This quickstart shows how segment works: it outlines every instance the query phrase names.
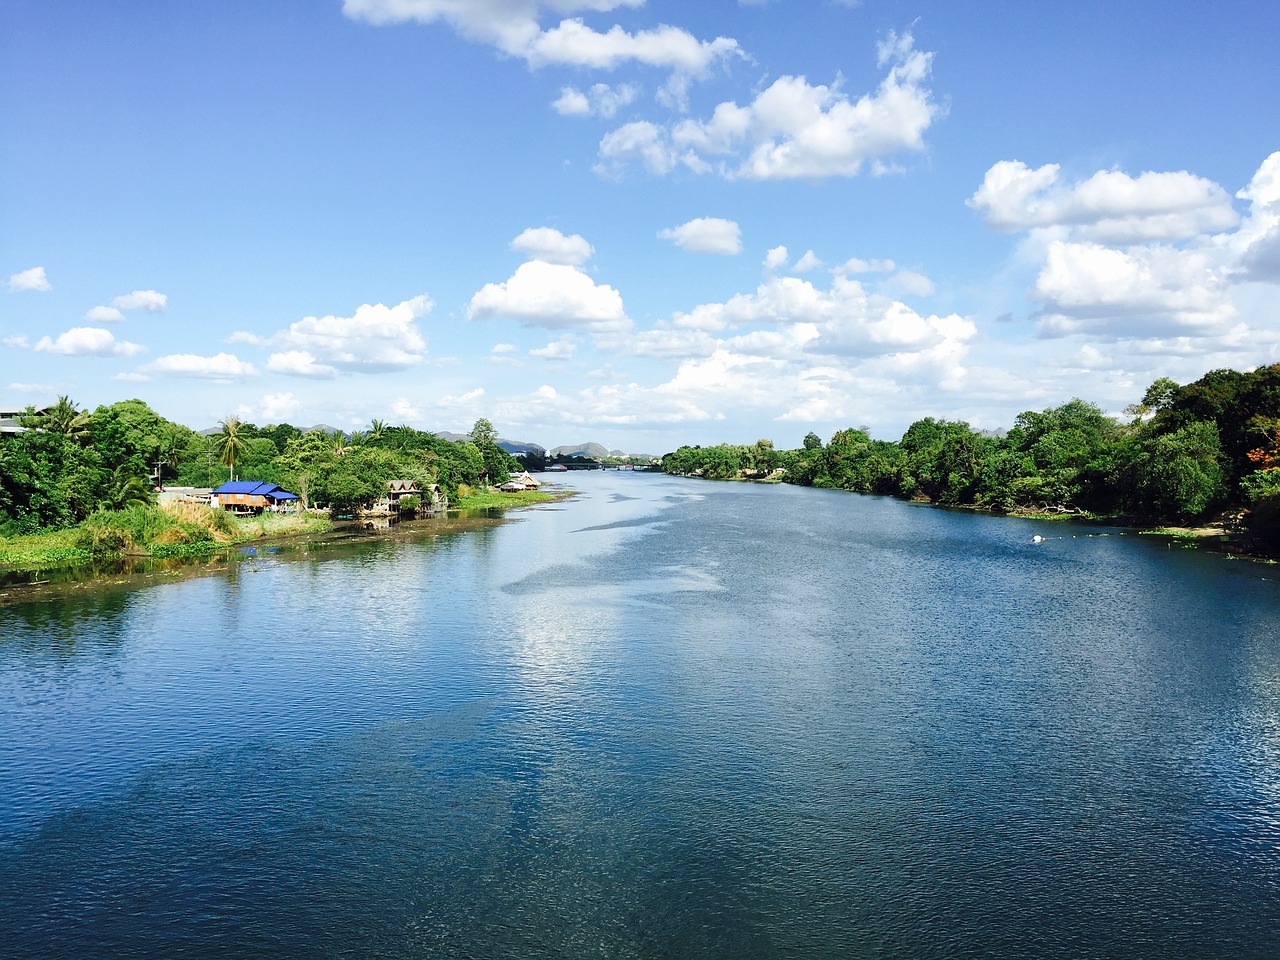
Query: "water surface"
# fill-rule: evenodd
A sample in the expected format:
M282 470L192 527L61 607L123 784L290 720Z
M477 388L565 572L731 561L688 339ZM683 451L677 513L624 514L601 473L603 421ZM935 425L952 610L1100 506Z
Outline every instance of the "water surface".
M1271 567L1216 557L1115 531L961 514L823 490L719 484L624 472L574 475L580 499L520 514L522 522L433 540L375 539L305 560L263 556L216 575L144 588L0 607L0 955L20 957L687 957L1273 957L1280 923L1280 586Z

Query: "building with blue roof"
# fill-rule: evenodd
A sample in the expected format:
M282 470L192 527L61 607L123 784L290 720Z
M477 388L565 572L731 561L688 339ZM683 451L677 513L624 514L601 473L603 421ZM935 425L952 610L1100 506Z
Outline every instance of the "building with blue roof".
M251 480L238 480L225 483L211 492L211 506L240 514L256 514L265 511L279 511L296 507L300 497L276 484Z

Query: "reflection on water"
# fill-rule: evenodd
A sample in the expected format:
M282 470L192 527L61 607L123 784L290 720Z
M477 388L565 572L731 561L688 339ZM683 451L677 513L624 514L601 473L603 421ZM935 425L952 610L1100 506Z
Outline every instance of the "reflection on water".
M621 956L640 957L1271 956L1280 914L1280 588L1267 568L1058 525L957 514L826 491L703 483L642 474L598 473L573 478L585 495L566 505L520 513L521 522L456 536L391 535L312 555L244 555L219 575L0 608L0 950L31 956Z

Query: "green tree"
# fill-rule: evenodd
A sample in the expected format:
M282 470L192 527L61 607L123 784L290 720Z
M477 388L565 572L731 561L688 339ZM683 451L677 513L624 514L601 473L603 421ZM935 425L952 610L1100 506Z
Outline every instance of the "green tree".
M518 468L511 457L498 444L497 432L490 421L481 417L475 423L470 433L471 442L480 452L484 466L484 471L490 484L496 485L506 482L510 477L510 471L513 467Z
M134 504L148 505L154 502L154 498L146 482L139 475L129 472L126 466L119 466L113 471L110 483L101 504L104 509L120 510Z
M66 395L61 395L54 404L41 415L34 417L31 425L48 432L56 433L71 439L80 440L86 438L89 432L90 412L81 409Z
M1138 506L1141 512L1153 517L1187 520L1201 516L1225 494L1225 474L1216 423L1200 421L1189 424L1172 433L1149 438L1140 447L1136 481Z
M237 417L231 416L220 422L222 432L217 438L216 444L220 463L229 468L229 480L235 480L235 464L242 456L246 442L241 436L241 422Z

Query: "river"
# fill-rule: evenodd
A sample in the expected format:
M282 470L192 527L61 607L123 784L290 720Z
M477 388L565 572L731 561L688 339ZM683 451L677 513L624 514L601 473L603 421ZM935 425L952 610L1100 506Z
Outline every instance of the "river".
M1280 939L1280 567L1236 560L1121 531L953 512L837 492L610 472L571 476L579 498L514 514L518 522L449 536L373 539L307 556L259 554L212 575L0 606L0 957L727 957L1277 957Z

